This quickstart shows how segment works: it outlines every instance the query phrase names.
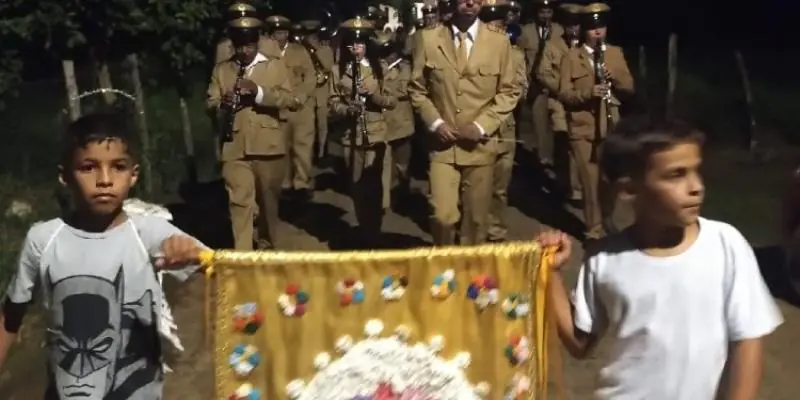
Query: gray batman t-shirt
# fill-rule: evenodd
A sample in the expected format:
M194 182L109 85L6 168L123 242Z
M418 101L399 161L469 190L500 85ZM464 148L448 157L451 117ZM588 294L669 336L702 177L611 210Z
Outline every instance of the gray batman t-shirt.
M9 285L7 296L14 303L30 302L35 288L39 288L47 314L47 333L49 385L45 399L115 400L119 399L142 400L160 399L162 395L163 377L161 345L158 332L158 317L163 294L152 264L166 238L183 233L164 219L152 216L131 215L127 221L108 231L100 233L86 232L67 225L59 218L35 225L29 231L21 253L17 272ZM180 279L186 279L194 268L189 268L173 273Z

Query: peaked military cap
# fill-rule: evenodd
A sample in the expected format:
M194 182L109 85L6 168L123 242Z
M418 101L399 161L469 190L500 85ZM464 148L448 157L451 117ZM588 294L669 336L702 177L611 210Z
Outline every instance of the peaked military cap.
M299 23L295 23L291 25L291 30L294 32L302 32L303 30L303 26Z
M594 29L608 26L608 19L611 8L607 4L601 3L591 3L583 8L581 15L581 24L584 29Z
M343 40L348 43L351 43L357 41L364 41L374 35L375 31L375 24L371 21L360 16L344 21L341 25L339 30L343 35Z
M556 6L557 2L557 0L533 0L533 8L537 9L540 8L551 8Z
M516 12L520 12L522 8L522 7L519 1L514 0L510 0L509 3L509 5L512 11Z
M438 5L436 1L434 0L429 0L424 2L423 6L421 7L421 11L423 15L428 14L433 14L438 12Z
M372 40L375 45L380 48L385 49L391 48L395 41L395 36L393 33L381 31L377 31Z
M321 21L317 20L312 20L308 19L310 20L304 20L300 22L300 24L305 32L312 33L319 31L322 26L322 25Z
M227 20L233 20L239 18L247 17L256 18L258 17L257 9L252 5L248 3L244 2L236 2L227 9Z
M559 5L558 9L561 22L565 25L578 25L581 21L581 17L584 7L580 5L572 3L565 3Z
M479 15L480 19L486 22L500 20L505 20L511 10L511 6L508 0L484 0Z
M455 6L453 1L451 0L439 0L438 3L438 8L441 13L449 13L454 11Z
M228 34L231 40L234 45L244 45L258 42L260 37L260 30L263 24L260 19L251 17L242 17L229 21L228 26Z
M266 28L271 31L278 30L291 30L292 26L291 20L283 16L278 15L274 15L266 18Z
M367 7L365 18L373 21L380 22L386 22L387 16L385 12L379 7L372 5Z

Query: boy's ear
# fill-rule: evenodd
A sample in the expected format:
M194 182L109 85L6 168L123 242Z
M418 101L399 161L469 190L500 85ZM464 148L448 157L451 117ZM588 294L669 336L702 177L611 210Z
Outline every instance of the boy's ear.
M137 182L139 177L140 171L140 166L139 164L135 164L132 168L131 183L131 187L133 187Z
M65 170L63 166L62 165L58 165L58 179L60 184L65 187L67 186L67 180L65 176Z

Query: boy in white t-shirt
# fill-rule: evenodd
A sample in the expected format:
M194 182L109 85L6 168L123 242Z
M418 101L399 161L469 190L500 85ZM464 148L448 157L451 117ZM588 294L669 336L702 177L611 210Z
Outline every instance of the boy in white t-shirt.
M621 400L712 400L720 392L733 400L752 400L756 398L763 366L763 339L782 323L782 318L761 276L753 251L744 237L731 225L698 217L705 192L699 169L702 161L703 134L679 122L634 119L621 122L614 133L605 138L601 168L619 197L632 205L636 217L633 225L624 231L587 244L586 255L572 299L568 294L559 271L571 256L571 240L561 232L544 233L538 240L545 246L558 246L549 293L555 314L559 336L569 352L577 358L583 358L603 334L610 339L610 354L599 371L593 398ZM726 361L729 369L728 385L718 388Z

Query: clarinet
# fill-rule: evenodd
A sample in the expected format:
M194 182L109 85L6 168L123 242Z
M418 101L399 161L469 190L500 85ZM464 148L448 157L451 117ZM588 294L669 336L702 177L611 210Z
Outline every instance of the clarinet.
M235 119L235 115L241 103L241 94L240 81L244 78L246 67L243 63L240 62L234 87L232 103L225 109L224 118L225 123L223 125L224 129L223 134L223 142L229 142L233 141L233 136Z
M606 133L613 130L613 116L611 112L611 96L609 84L606 78L605 72L606 66L604 57L607 46L604 40L601 40L595 48L594 54L595 74L595 78L596 84L605 86L609 88L609 92L602 98L598 100L597 104L595 141L598 145L601 142L603 134L602 125L602 113L605 108L605 113Z
M360 124L360 132L362 139L366 139L367 135L366 122L366 106L364 98L359 93L359 89L362 88L364 83L362 74L360 70L360 61L354 61L352 65L353 73L353 102L359 106L359 113L358 118L356 121L356 125Z

